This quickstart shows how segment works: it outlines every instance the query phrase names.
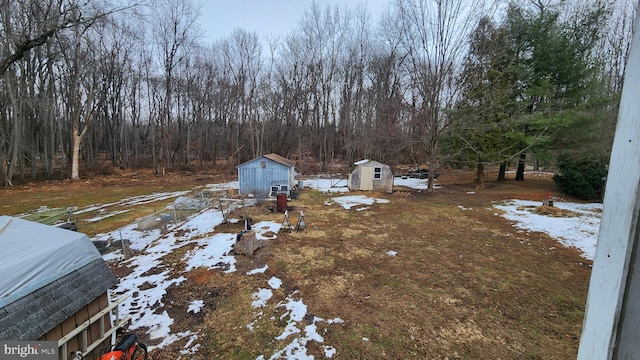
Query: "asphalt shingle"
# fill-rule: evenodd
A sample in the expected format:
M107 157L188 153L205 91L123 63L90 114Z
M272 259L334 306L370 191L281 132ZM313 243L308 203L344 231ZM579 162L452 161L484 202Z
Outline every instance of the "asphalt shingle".
M84 307L93 301L116 283L116 278L102 258L100 258L40 288L35 291L0 308L0 323L0 340L36 340Z

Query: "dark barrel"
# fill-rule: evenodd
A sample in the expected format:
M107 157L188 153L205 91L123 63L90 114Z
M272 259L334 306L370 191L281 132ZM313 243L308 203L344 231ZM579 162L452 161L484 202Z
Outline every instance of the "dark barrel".
M286 193L278 193L276 199L276 210L280 212L283 212L287 210L287 197Z

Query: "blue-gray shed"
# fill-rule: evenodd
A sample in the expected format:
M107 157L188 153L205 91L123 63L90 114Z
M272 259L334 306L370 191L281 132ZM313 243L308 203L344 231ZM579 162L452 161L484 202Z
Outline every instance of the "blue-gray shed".
M241 164L236 167L238 171L239 191L242 194L253 194L257 197L273 197L278 193L286 193L289 197L291 189L295 186L295 162L276 154L267 154Z

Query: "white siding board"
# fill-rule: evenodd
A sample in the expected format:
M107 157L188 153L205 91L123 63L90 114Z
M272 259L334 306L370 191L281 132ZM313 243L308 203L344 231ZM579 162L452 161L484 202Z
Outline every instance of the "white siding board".
M597 359L620 359L627 358L628 354L637 355L640 350L638 339L640 334L635 326L629 327L635 333L619 335L619 325L626 322L637 323L640 307L640 299L630 296L628 284L633 288L639 285L640 279L629 271L633 264L638 265L638 257L631 254L638 241L638 225L640 173L640 105L640 45L638 36L640 22L636 22L634 35L624 84L606 188L600 230L590 283L583 329L578 355L578 360Z

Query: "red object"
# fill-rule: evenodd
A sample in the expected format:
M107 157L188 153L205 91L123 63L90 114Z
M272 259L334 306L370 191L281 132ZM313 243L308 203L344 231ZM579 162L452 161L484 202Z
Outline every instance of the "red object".
M137 337L133 334L126 334L114 348L113 350L101 356L99 360L147 360L147 349L145 345L137 341Z
M125 359L124 354L122 351L118 350L117 351L113 351L105 354L101 357L101 360L123 360Z
M280 212L283 212L287 210L287 197L286 193L278 193L276 199L276 210Z

